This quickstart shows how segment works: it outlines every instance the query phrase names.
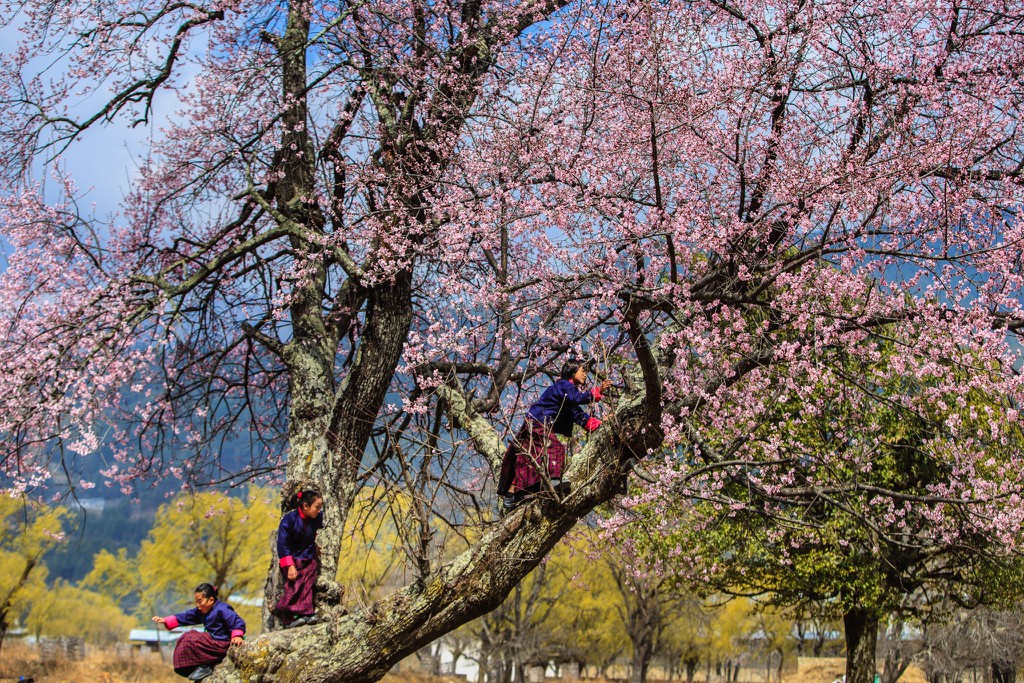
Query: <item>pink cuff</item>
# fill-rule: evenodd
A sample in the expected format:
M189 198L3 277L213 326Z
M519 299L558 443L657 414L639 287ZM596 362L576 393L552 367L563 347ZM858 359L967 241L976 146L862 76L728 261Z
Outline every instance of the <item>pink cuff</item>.
M238 637L243 637L245 632L244 631L239 629L236 629L231 631L231 638Z
M292 556L286 556L280 559L280 567L286 567L291 566L295 564L294 560Z
M169 630L171 630L178 627L179 623L176 616L171 616L165 617L164 622L165 627Z
M591 390L592 395L595 402L600 401L603 397L598 384L598 386L594 386Z
M599 419L594 417L590 417L587 421L584 426L585 430L589 432L595 431L602 423Z

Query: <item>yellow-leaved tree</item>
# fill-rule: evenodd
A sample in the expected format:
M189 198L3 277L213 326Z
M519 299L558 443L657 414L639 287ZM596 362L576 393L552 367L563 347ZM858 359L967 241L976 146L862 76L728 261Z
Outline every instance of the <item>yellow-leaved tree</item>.
M600 556L603 551L596 531L581 525L552 551L548 564L548 579L554 592L561 596L554 605L548 627L553 651L564 661L571 661L579 665L581 672L591 666L602 672L625 651L628 641L618 609L616 584L611 568Z
M711 658L722 671L726 681L734 681L737 677L740 668L747 658L750 648L750 637L758 628L754 603L747 598L728 598L716 606L711 613L710 634Z
M134 558L123 549L114 554L103 550L95 556L93 570L80 583L132 606L137 615L144 618L157 614L180 611L191 604L193 588L200 583L208 582L217 587L222 599L229 602L245 620L250 634L259 631L260 600L271 555L271 541L280 517L276 491L252 487L244 498L216 493L182 494L159 508L151 530Z
M43 556L64 538L64 522L67 512L65 508L49 508L19 496L0 495L0 648L12 623L27 611L33 597L45 588L46 569L42 561Z
M359 512L348 515L343 533L341 554L336 579L344 587L347 602L353 607L360 607L380 598L389 589L400 585L411 560L410 555L403 543L404 523L410 504L406 497L389 495L384 489L365 488L358 495L352 510Z
M90 643L108 645L124 640L135 620L122 611L114 598L109 595L75 586L59 580L53 586L42 588L30 598L30 606L25 622L26 630L37 637L80 636Z

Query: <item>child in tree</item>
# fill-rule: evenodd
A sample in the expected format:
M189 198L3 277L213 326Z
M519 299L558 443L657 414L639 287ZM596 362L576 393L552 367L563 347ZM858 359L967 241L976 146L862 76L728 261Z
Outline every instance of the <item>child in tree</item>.
M201 583L194 591L195 607L184 612L166 617L153 616L151 621L163 625L169 630L186 625L203 624L205 631L186 631L177 641L173 655L173 666L176 673L191 680L201 680L211 675L213 668L224 659L231 644L242 644L246 626L244 620L227 604L218 600L217 588L208 583Z
M284 508L289 511L282 517L278 532L277 544L280 567L285 579L284 592L275 607L286 628L316 623L315 608L315 586L319 565L319 549L316 544L316 533L323 526L322 513L324 501L321 495L313 490L298 490L286 497Z
M504 454L497 493L503 498L503 512L507 512L526 496L540 491L544 479L548 477L553 490L560 491L568 489L568 482L563 480L566 450L556 435L570 437L575 423L589 432L596 430L601 425L601 420L586 413L580 406L601 400L603 392L611 386L611 381L606 379L600 385L584 390L588 373L582 362L570 361L563 366L558 380L544 391L538 401L531 406L523 425Z

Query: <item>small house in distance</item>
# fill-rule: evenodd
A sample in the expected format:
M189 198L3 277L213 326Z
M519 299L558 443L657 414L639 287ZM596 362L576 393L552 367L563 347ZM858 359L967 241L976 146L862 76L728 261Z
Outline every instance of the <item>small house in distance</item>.
M202 630L198 627L183 627L170 631L163 629L130 629L129 642L133 651L139 651L160 652L164 650L172 650L176 640L187 630Z

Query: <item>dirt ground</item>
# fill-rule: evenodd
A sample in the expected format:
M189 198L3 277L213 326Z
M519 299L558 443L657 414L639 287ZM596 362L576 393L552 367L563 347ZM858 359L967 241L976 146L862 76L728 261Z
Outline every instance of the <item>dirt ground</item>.
M845 672L845 658L802 658L798 660L797 670L791 674L783 676L783 683L831 683L841 678ZM911 665L899 680L902 683L927 683L922 671Z

